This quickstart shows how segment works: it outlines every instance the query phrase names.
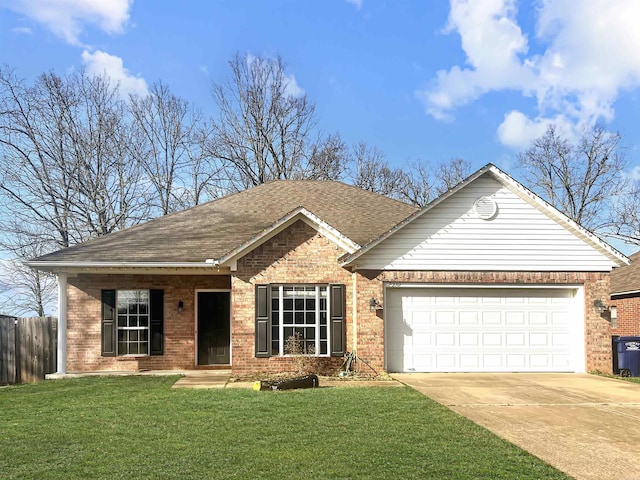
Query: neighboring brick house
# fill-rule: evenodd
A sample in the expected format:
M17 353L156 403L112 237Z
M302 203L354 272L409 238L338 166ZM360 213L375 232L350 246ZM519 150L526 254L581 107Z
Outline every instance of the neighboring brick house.
M640 252L636 252L629 257L632 262L630 265L615 269L611 274L611 290L610 311L612 327L611 331L612 335L623 336L640 336Z
M354 351L377 371L611 371L611 324L598 306L609 299L611 268L628 264L628 258L575 223L490 163L422 209L335 181L275 181L31 260L30 266L57 274L59 281L59 372L231 367L235 373L282 371L298 360L288 352L290 338L296 338L306 355L312 356L318 368L336 369L346 351Z

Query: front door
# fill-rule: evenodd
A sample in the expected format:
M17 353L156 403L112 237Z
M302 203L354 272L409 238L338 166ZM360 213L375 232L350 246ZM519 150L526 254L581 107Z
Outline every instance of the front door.
M197 317L198 331L198 365L230 364L230 292L197 292L198 308Z

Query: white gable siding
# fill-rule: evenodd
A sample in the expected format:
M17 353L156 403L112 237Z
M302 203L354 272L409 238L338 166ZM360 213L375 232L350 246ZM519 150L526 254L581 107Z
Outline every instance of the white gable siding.
M440 203L365 253L355 262L360 269L412 270L548 271L610 271L614 264L610 259L488 175L483 175ZM498 212L492 220L482 220L473 210L474 201L483 196L492 198L498 204Z

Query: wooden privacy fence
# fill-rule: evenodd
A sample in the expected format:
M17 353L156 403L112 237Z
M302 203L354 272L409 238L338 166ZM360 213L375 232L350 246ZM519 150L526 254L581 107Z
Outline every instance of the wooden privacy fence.
M15 318L3 317L0 321L0 384L26 383L44 380L46 374L56 372L57 346L57 318L50 317Z

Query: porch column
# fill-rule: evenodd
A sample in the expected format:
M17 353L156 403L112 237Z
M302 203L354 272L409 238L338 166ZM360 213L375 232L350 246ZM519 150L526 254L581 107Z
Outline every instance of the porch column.
M352 347L351 351L357 354L357 344L358 322L358 317L357 312L359 306L357 302L358 301L357 290L357 272L353 270L352 275Z
M67 366L67 273L57 273L58 289L58 303L57 346L57 374L65 374Z

